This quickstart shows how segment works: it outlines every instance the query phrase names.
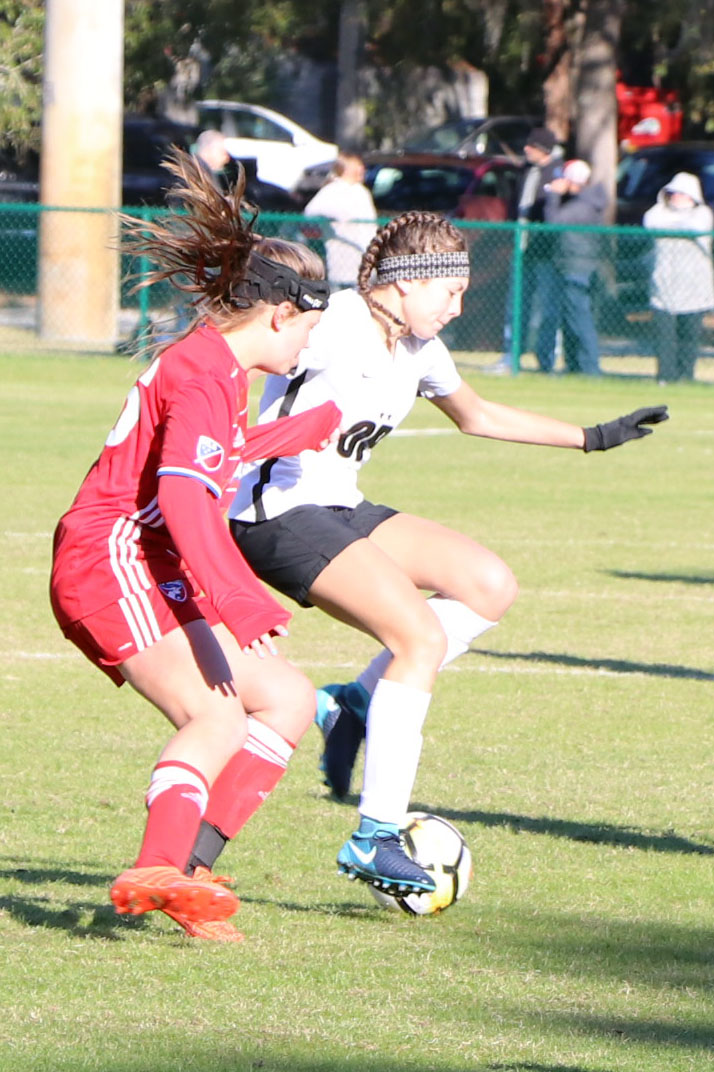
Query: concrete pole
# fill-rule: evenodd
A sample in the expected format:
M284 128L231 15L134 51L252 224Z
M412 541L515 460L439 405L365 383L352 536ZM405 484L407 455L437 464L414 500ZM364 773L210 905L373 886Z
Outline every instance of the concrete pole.
M117 208L121 202L123 78L123 0L47 0L46 9L40 195L42 204L68 209ZM40 217L39 304L38 328L42 339L88 349L113 350L118 336L120 258L116 249L117 223L113 212L43 211Z

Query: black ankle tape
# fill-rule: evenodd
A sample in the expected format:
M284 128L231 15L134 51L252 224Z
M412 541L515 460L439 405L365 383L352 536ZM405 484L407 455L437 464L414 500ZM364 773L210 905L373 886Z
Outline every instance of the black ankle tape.
M186 874L192 874L197 867L202 866L206 867L210 870L230 838L225 837L218 828L203 820L196 838L186 870Z

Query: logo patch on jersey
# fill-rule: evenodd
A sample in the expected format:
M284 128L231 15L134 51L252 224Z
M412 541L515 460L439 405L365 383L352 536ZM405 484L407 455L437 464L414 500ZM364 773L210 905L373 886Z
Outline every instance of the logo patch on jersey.
M160 583L158 586L167 598L178 603L182 603L186 601L188 597L188 593L187 588L184 582L179 579Z
M214 440L206 436L200 436L197 443L197 451L195 462L207 471L212 472L218 470L223 463L224 455L224 450L222 446Z

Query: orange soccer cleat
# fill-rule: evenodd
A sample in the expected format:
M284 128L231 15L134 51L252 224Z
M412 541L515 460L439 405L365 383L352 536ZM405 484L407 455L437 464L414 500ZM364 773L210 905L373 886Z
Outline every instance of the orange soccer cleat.
M240 932L227 920L196 921L190 920L182 914L163 908L163 912L180 925L189 937L225 943L238 943L244 940L244 935Z
M228 879L224 876L214 876L205 868L201 868L192 876L185 875L177 868L169 865L128 869L115 880L110 892L117 914L138 914L157 909L169 910L184 917L187 921L204 923L226 919L236 911L239 905L238 898L222 884Z

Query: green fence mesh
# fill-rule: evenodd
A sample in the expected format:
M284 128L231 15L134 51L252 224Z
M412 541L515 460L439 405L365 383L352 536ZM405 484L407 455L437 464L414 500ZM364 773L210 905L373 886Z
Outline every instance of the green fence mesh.
M491 366L506 354L510 370L538 369L539 337L548 336L548 293L561 302L569 272L567 250L580 247L581 257L575 261L593 317L603 371L636 371L655 376L660 374L657 355L662 345L662 316L652 306L652 273L656 258L666 255L678 290L694 290L712 268L710 257L692 237L628 227L570 228L510 223L459 222L470 250L472 273L461 316L444 329L442 338L453 351L466 355L477 365ZM68 212L36 204L0 204L0 344L7 349L65 348L68 344L43 330L39 233L46 213ZM185 320L186 311L166 284L132 294L130 274L146 272L150 267L122 255L120 292L114 330L104 347L87 340L86 349L129 350L147 339L165 337ZM301 240L323 255L331 233L329 222L290 215L264 213L259 220L261 234ZM706 311L695 323L694 341L697 378L714 378L714 312ZM71 281L61 313L68 323L65 335L74 349L83 345L75 324L81 317L73 301ZM561 323L555 335L555 370L567 367L569 338ZM164 210L130 210L151 219ZM550 290L543 286L543 274L550 275ZM73 209L75 220L83 214Z

